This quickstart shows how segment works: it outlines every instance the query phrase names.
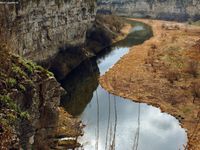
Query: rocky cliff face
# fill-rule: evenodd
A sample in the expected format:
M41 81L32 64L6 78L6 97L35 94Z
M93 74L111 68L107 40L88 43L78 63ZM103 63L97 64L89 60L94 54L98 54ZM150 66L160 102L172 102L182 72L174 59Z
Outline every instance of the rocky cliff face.
M24 93L16 92L13 96L13 97L17 97L16 99L18 104L22 109L27 111L30 115L30 116L28 120L22 120L19 124L19 131L20 146L24 148L25 149L31 149L32 146L36 149L48 148L50 146L56 146L51 144L51 142L56 135L56 129L58 125L59 119L59 107L61 91L61 87L60 86L57 82L54 77L47 77L47 78L35 83L33 88L31 88ZM48 139L48 137L50 138L52 139Z
M15 3L9 4L0 4L1 13L7 14L1 16L5 17L4 21L4 25L6 25L7 31L12 44L12 49L14 49L14 52L26 57L35 61L41 61L49 58L55 55L58 51L58 49L63 47L66 45L80 45L85 42L86 32L91 25L95 18L96 8L96 4L95 0L20 0Z
M103 13L113 13L118 15L136 17L149 17L158 19L175 20L181 21L185 21L189 19L195 20L199 20L200 18L200 1L198 0L108 0L110 1L102 0L98 0L98 12Z
M22 58L9 53L11 51L29 59L40 62L55 57L59 50L68 56L62 59L67 61L68 67L65 75L71 71L76 66L87 57L79 46L85 42L86 38L86 32L91 25L95 18L96 8L95 0L17 0L12 3L0 3L0 57L0 118L0 148L10 149L14 148L18 149L22 148L27 149L63 149L74 148L77 144L77 137L81 134L80 123L61 108L59 106L61 97L63 90L52 74L43 68L33 63ZM9 50L2 51L5 47L1 49L1 44L9 45ZM77 47L77 49L72 49L67 47Z
M21 149L19 148L28 149L63 149L72 148L77 146L76 138L81 134L80 123L79 121L71 116L60 107L60 99L64 91L54 77L52 73L49 72L43 68L35 64L30 61L25 60L20 57L14 55L6 54L2 49L0 44L0 52L1 56L0 65L0 131L0 149ZM67 140L69 137L70 141Z

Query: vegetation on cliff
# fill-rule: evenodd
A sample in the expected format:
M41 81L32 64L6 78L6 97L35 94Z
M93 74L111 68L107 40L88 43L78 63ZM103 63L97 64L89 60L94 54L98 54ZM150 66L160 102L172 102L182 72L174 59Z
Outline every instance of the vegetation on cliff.
M0 44L0 55L1 56L0 63L0 119L0 141L1 139L0 149L10 148L13 147L17 146L18 140L18 134L16 130L15 130L19 122L25 119L29 119L30 116L26 110L26 109L21 106L17 100L16 93L24 94L35 86L34 83L45 78L47 78L54 75L41 67L30 61L25 60L18 56L10 53L9 52L8 46Z
M115 42L120 40L126 36L127 35L122 32L122 28L126 26L124 19L121 18L113 15L97 15L93 26L87 33L87 47L97 53L104 48L109 46Z

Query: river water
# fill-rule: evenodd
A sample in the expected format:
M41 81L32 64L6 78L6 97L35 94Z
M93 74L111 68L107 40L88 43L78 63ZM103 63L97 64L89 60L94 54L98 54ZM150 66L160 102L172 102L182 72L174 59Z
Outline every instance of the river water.
M183 149L183 145L187 143L187 135L184 129L180 125L178 120L172 116L166 113L162 113L160 109L143 103L138 103L113 95L109 93L99 85L98 80L99 76L104 74L110 68L124 55L129 52L129 47L140 44L152 36L152 32L150 27L144 24L136 22L131 22L133 28L127 38L108 48L96 58L84 62L76 69L64 80L62 81L62 85L69 93L62 98L62 104L65 109L74 116L79 117L83 122L86 125L84 129L84 135L77 140L82 144L82 147L77 149L94 150L168 150L176 150Z

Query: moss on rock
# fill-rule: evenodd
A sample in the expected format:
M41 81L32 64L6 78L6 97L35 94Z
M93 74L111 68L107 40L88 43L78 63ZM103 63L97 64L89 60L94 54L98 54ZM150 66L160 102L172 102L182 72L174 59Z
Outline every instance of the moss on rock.
M28 112L25 108L21 108L16 99L17 99L15 93L21 93L25 95L27 94L28 90L34 89L37 83L43 79L45 79L53 76L53 74L48 71L40 66L39 66L31 61L26 60L16 55L10 54L6 48L1 46L0 47L1 60L0 69L0 138L2 141L0 145L0 149L3 148L13 148L13 141L15 144L17 139L16 137L18 136L16 130L17 125L20 121L25 120L29 120L30 116Z

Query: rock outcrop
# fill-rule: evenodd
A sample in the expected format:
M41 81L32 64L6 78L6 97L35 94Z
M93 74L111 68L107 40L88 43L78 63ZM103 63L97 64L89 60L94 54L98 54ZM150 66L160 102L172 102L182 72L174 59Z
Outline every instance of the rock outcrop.
M195 21L200 19L200 1L198 0L108 0L110 1L104 0L98 0L98 12L101 13L112 13L123 16L137 17L152 18L168 20L185 21L189 19L195 20Z
M71 148L77 145L76 138L81 134L80 123L79 121L68 114L60 107L60 98L64 91L56 80L52 73L37 65L30 61L25 60L20 57L11 54L7 54L1 50L6 48L0 48L1 59L0 62L0 128L0 149L21 149L19 148L28 149L48 149L52 148L56 149L61 145L58 144L62 141L63 142L62 138L70 138L70 141L66 140L64 145L62 144L61 146L65 148Z
M24 57L32 60L36 62L48 62L57 58L57 55L65 53L64 60L69 64L67 69L64 68L64 75L68 74L71 70L82 62L87 56L82 47L86 40L86 32L92 25L95 18L96 10L96 0L15 0L15 2L9 2L7 1L0 3L0 55L1 53L0 66L0 142L1 140L0 148L7 149L19 148L28 149L65 149L77 147L77 137L81 134L80 121L74 118L60 107L60 100L63 90L52 73L37 65L30 61L25 60ZM9 51L4 46L1 50L1 45L9 45ZM18 55L13 55L13 52Z
M14 52L20 55L35 61L42 61L47 59L55 55L60 49L66 45L80 45L84 43L86 38L86 33L87 29L91 26L95 18L96 10L96 0L21 0L17 0L16 3L4 3L0 4L1 13L5 13L0 17L4 17L4 22L0 22L6 26L7 33L9 33L8 37L12 44L11 45Z

